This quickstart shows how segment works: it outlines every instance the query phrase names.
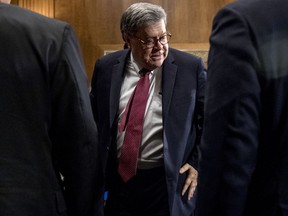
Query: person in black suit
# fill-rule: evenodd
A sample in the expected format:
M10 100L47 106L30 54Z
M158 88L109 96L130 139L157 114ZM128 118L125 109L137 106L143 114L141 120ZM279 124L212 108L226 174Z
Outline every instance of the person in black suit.
M194 214L195 195L193 196L197 182L198 149L200 141L202 127L204 92L206 77L206 71L201 59L190 54L168 47L170 35L166 28L166 14L161 6L147 3L134 3L122 14L121 25L122 36L128 48L108 54L97 61L95 67L92 80L91 100L95 119L99 132L99 146L102 157L103 183L99 186L104 194L104 187L108 192L108 198L105 208L105 215L158 216L189 216ZM138 158L136 175L128 180L121 177L118 172L118 161L121 157L124 137L126 130L122 131L118 130L118 124L121 124L128 101L138 81L142 75L138 72L143 68L150 70L150 87L141 142Z
M197 205L197 216L288 216L288 210L288 89L288 63L287 59L288 49L288 0L239 0L221 9L214 19L212 34L210 38L211 45L208 62L207 92L205 102L205 116L199 173Z
M94 215L95 202L98 197L95 190L97 182L97 131L90 103L88 82L75 33L67 23L51 19L13 5L0 3L0 121L0 216L90 216Z

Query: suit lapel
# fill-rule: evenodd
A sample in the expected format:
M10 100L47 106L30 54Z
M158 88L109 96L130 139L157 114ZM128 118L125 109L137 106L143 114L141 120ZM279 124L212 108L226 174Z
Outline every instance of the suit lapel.
M174 59L172 55L168 54L167 58L164 63L163 65L162 80L162 93L163 97L162 101L163 113L163 122L165 122L165 117L166 117L170 107L172 95L173 93L175 83L177 68L179 67L173 63L174 61Z
M129 56L130 52L125 53L118 59L118 63L113 66L111 78L110 102L110 126L111 128L114 121L118 111L120 95L121 87L124 77L125 68L127 57ZM171 102L172 95L174 88L176 76L177 69L177 65L173 64L174 60L173 56L169 53L163 65L162 80L162 93L163 97L162 101L163 105L163 119L165 123L165 116L167 116Z
M119 105L120 93L122 84L124 77L125 68L127 57L130 52L125 52L127 53L123 55L118 59L118 63L117 63L113 66L111 78L110 100L110 111L109 109L110 115L110 128L111 128L117 114L118 109Z

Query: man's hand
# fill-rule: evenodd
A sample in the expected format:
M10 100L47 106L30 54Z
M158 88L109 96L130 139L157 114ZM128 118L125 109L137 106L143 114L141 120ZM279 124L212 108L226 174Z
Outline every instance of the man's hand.
M185 181L185 183L182 190L182 196L186 193L187 189L189 189L188 194L188 200L190 200L192 198L197 185L197 183L198 171L191 166L191 165L187 163L183 166L182 166L179 172L182 174L186 172L188 172L188 175Z

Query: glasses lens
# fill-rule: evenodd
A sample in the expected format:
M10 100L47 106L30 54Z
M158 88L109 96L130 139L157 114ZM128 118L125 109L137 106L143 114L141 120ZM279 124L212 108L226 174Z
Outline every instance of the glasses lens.
M167 44L168 43L171 36L171 34L165 34L163 35L159 38L160 39L154 38L152 40L152 38L145 40L147 41L140 40L143 45L145 45L145 47L150 48L151 48L157 45L158 41L163 45Z
M150 39L146 40L146 46L149 47L153 47L154 45L154 40L153 39Z
M164 45L164 44L168 43L169 40L169 36L167 35L163 35L163 36L159 38L159 42Z

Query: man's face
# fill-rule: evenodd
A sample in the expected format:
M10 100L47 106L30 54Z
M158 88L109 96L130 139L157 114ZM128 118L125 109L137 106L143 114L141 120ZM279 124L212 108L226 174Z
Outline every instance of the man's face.
M165 37L166 31L166 27L163 20L154 24L139 30L135 35L127 38L127 41L129 45L135 61L142 67L148 69L153 70L158 67L161 67L168 54L168 43L162 45L158 39Z

